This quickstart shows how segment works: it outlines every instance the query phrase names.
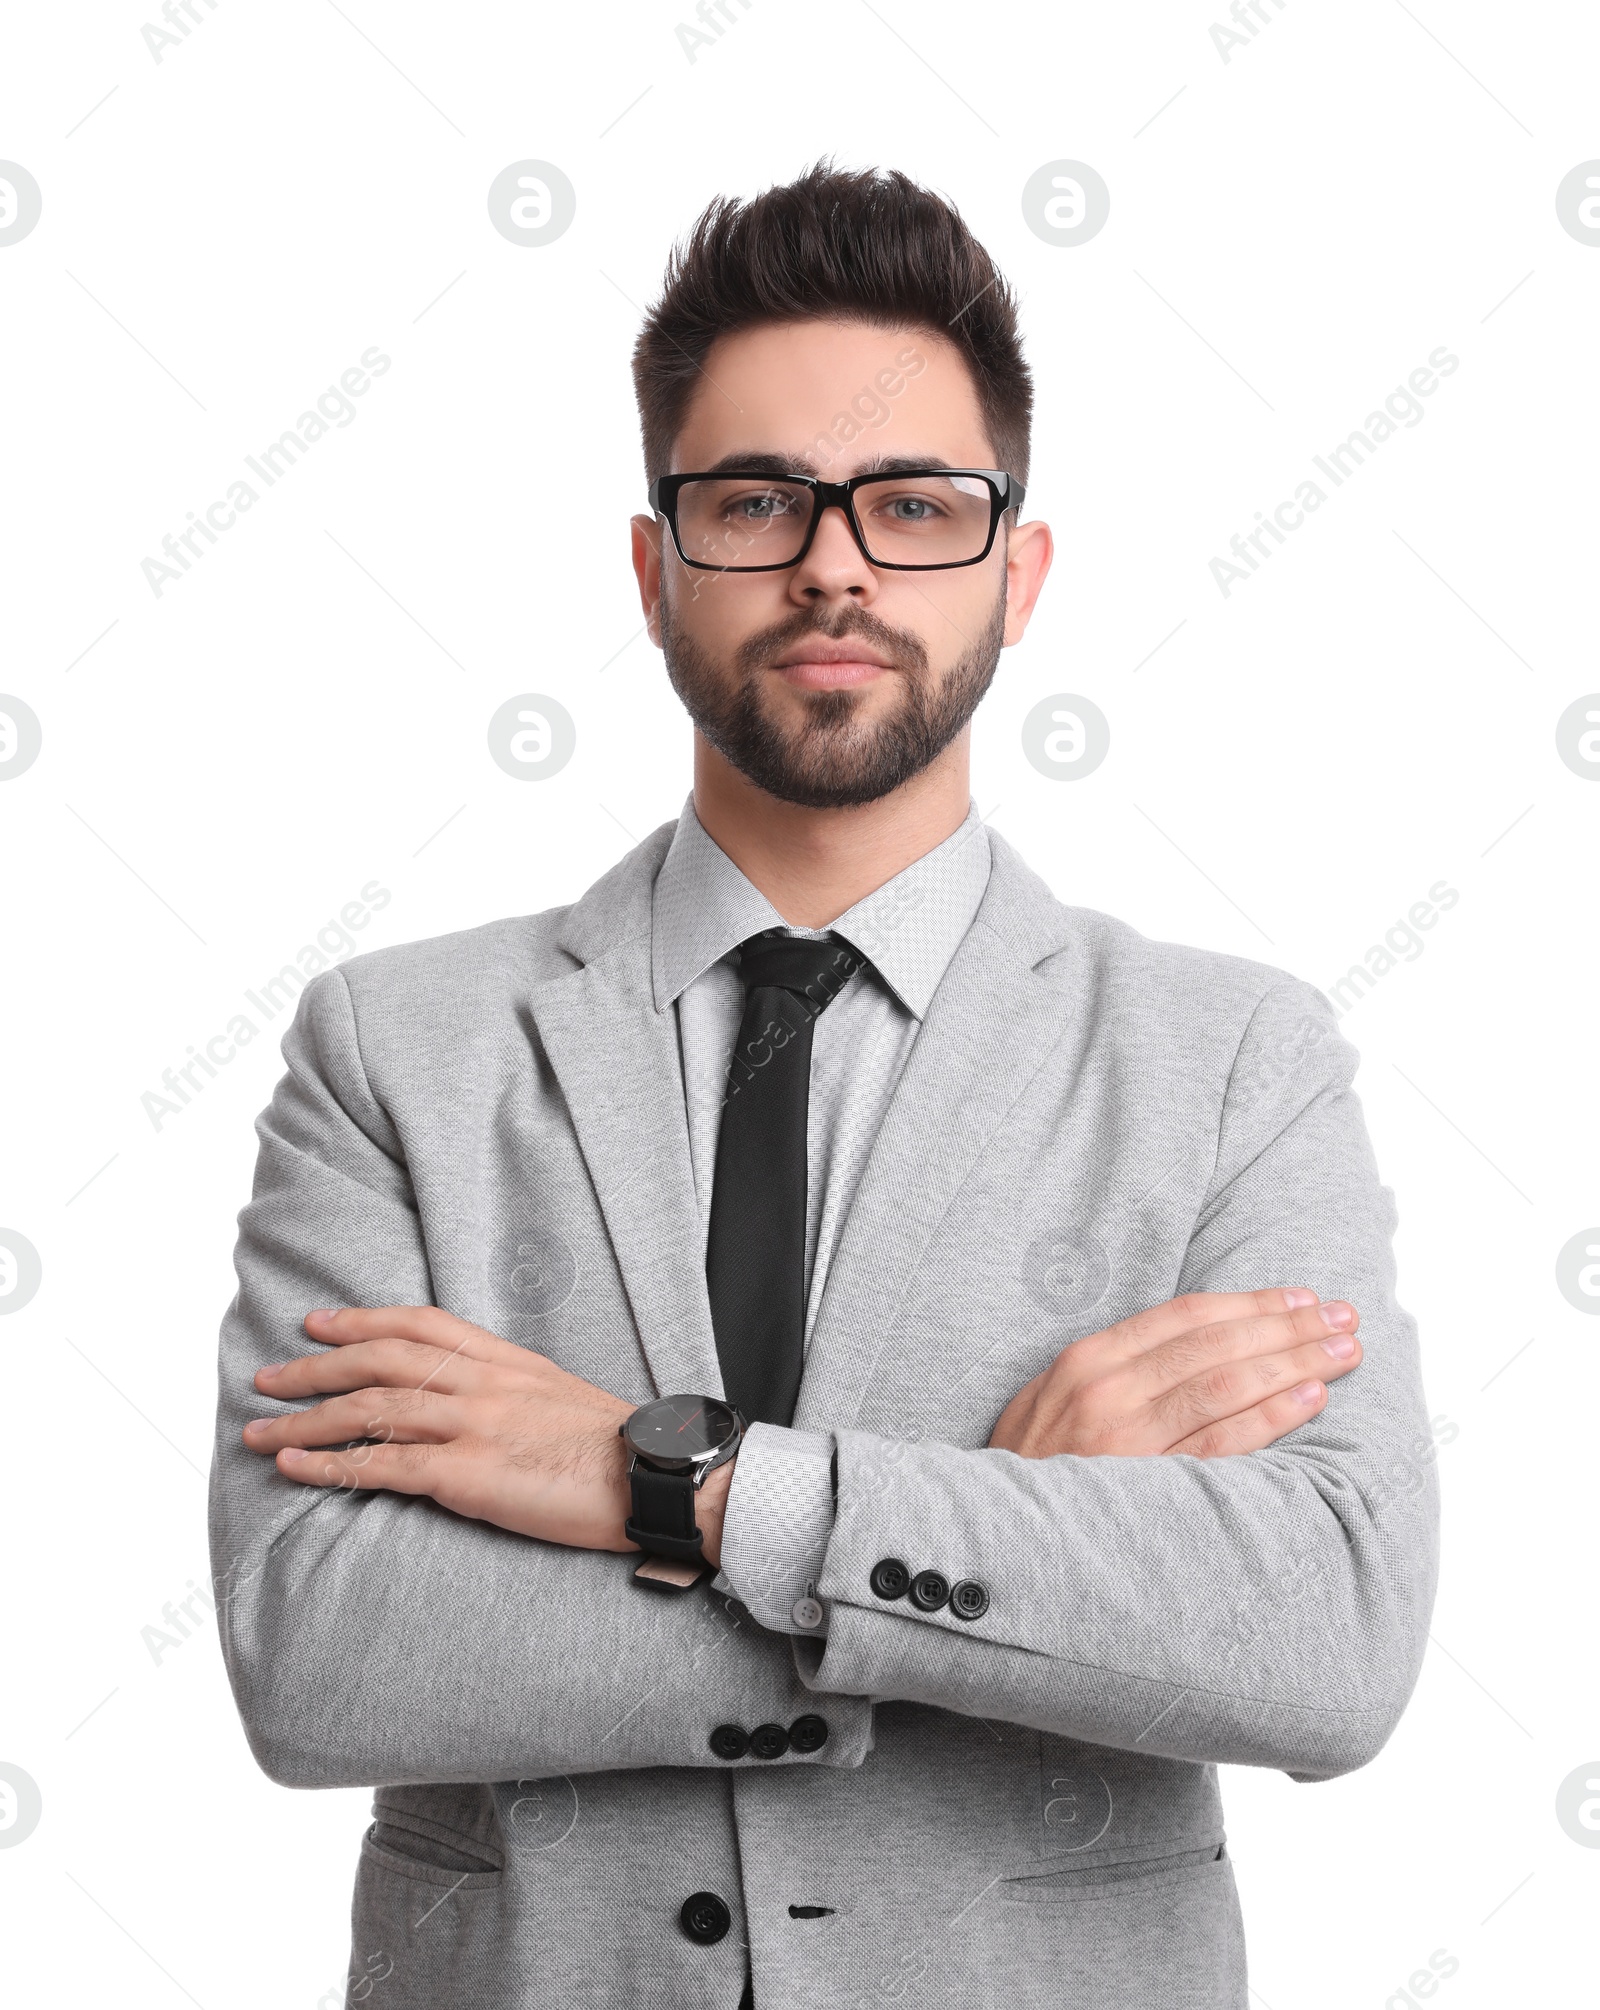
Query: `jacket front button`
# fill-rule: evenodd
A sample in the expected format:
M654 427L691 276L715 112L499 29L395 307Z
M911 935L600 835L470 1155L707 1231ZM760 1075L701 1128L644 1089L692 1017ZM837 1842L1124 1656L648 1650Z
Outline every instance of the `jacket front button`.
M908 1566L898 1558L884 1558L877 1562L870 1573L869 1582L871 1590L879 1599L894 1600L904 1596L911 1583L911 1573Z
M928 1569L917 1574L910 1587L911 1603L923 1612L931 1612L939 1609L951 1598L949 1581L936 1570Z
M689 1939L702 1944L714 1944L727 1935L732 1923L730 1910L718 1895L707 1892L693 1894L684 1901L679 1914L681 1928Z
M789 1749L790 1734L783 1726L775 1723L769 1723L756 1726L749 1738L750 1748L758 1759L769 1760L779 1758Z
M744 1757L750 1747L750 1737L741 1725L729 1723L716 1727L710 1734L708 1743L715 1756L725 1761L735 1761Z
M963 1620L972 1621L979 1618L987 1611L989 1604L989 1595L985 1587L976 1580L963 1580L955 1585L950 1593L950 1607L955 1616Z
M808 1713L797 1717L789 1727L788 1735L791 1749L799 1753L807 1754L817 1751L828 1741L829 1729L826 1720L820 1715Z

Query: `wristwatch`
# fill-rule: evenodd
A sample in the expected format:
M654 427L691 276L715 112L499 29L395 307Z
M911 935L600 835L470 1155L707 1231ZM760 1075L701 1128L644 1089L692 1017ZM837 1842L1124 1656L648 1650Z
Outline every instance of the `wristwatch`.
M640 1406L618 1429L632 1456L628 1468L633 1511L625 1523L625 1535L648 1553L634 1573L636 1580L668 1588L688 1589L708 1568L702 1552L702 1536L696 1522L696 1495L708 1474L735 1456L747 1428L742 1413L719 1398L678 1393Z

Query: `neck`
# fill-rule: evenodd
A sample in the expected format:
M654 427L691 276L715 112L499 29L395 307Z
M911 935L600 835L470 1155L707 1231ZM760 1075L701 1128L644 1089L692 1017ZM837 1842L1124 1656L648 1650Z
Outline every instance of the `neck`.
M791 926L823 928L951 835L965 821L970 799L969 731L965 729L933 763L891 794L872 803L844 809L812 809L779 801L751 783L695 733L694 807L704 829Z

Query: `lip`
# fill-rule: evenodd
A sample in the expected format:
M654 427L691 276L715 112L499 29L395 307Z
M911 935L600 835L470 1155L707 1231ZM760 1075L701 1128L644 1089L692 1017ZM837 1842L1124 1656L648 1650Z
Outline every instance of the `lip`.
M888 660L870 646L845 639L833 640L814 639L797 646L773 667L792 687L815 690L843 688L870 682L891 667Z

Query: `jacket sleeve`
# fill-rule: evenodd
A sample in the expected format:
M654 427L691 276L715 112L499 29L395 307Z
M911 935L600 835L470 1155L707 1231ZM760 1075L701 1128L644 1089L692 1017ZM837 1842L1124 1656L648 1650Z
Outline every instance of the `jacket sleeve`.
M302 1317L316 1306L434 1303L421 1226L399 1136L364 1080L348 984L333 970L306 987L282 1049L288 1069L257 1124L259 1150L251 1200L238 1217L237 1293L222 1322L217 1436L210 1483L212 1560L222 1644L233 1690L255 1757L273 1779L298 1787L495 1781L660 1765L723 1767L707 1740L718 1724L783 1723L819 1709L784 1642L701 1584L683 1595L651 1591L630 1581L636 1557L549 1545L459 1517L421 1497L305 1489L241 1445L241 1426L263 1406L251 1380L258 1367L311 1350ZM871 1744L871 1707L863 1697L841 1697L824 1711L829 1735L820 1750L750 1763L859 1766Z
M1216 1164L1181 1267L1180 1293L1302 1284L1357 1306L1364 1357L1315 1418L1262 1452L1217 1459L1062 1455L1045 1459L837 1431L837 1507L817 1574L826 1637L791 1637L796 1662L815 1691L918 1702L1180 1760L1273 1766L1301 1779L1332 1777L1371 1760L1395 1726L1420 1672L1437 1573L1437 1486L1413 1320L1395 1301L1393 1194L1381 1185L1353 1082L1357 1058L1321 993L1291 978L1258 1002L1235 1059L1220 1120ZM873 1567L890 1557L978 1589L931 1612L873 1593ZM754 1489L729 1554L736 1589L740 1559L782 1549L763 1542Z

